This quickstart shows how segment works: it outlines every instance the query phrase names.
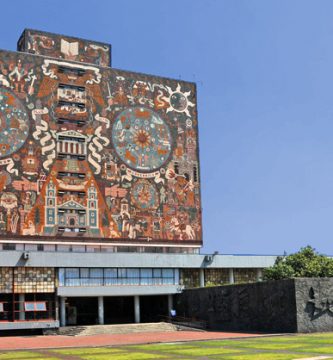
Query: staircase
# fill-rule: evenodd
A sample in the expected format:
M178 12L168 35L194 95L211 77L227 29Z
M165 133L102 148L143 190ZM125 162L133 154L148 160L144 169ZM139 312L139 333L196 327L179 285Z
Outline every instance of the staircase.
M84 336L106 334L123 334L143 332L166 332L177 331L178 327L174 324L163 322L153 323L131 324L103 325L81 326L62 327L58 329L58 334L68 336Z

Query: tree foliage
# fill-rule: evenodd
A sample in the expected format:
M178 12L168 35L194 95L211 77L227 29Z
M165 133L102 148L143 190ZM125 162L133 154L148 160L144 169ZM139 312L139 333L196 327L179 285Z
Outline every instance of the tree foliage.
M333 277L333 259L318 253L315 249L310 246L306 246L296 253L286 256L279 256L276 260L274 266L264 269L264 280L275 280L299 277Z

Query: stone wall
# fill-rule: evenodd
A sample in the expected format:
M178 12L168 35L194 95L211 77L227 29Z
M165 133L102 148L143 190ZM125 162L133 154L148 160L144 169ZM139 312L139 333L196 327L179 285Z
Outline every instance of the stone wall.
M255 283L251 284L229 285L205 288L189 289L176 296L176 307L178 315L200 320L207 320L209 328L230 331L287 332L304 332L333 331L333 278L301 278L295 279Z
M176 301L178 313L181 316L189 317L207 321L211 329L242 331L292 332L296 331L296 310L294 280L275 282L220 286L215 287L192 289L186 290L178 296Z
M333 331L333 278L304 278L295 280L297 311L297 324L298 332Z

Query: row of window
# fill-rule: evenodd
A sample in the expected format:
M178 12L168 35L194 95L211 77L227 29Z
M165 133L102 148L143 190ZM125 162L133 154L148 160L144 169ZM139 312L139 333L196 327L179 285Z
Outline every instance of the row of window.
M98 286L121 285L173 285L178 284L179 280L178 269L145 268L61 268L59 271L59 286Z
M148 268L64 268L64 274L65 278L122 278L144 277L149 278L161 278L159 277L168 278L174 278L174 269Z
M196 248L183 248L147 247L125 246L113 246L91 245L70 245L37 244L22 244L8 243L0 244L0 251L3 250L11 251L15 250L20 251L38 251L61 252L103 252L120 253L124 252L147 253L173 253L194 254L198 254L199 250Z

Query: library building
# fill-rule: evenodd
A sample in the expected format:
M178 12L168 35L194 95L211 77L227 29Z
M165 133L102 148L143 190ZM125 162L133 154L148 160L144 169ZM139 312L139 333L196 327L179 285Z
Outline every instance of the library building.
M157 322L174 308L175 295L188 288L261 280L263 268L273 265L276 256L200 254L203 243L196 83L115 69L111 65L111 44L29 29L25 29L18 41L16 51L0 50L0 330L53 329L65 326Z

